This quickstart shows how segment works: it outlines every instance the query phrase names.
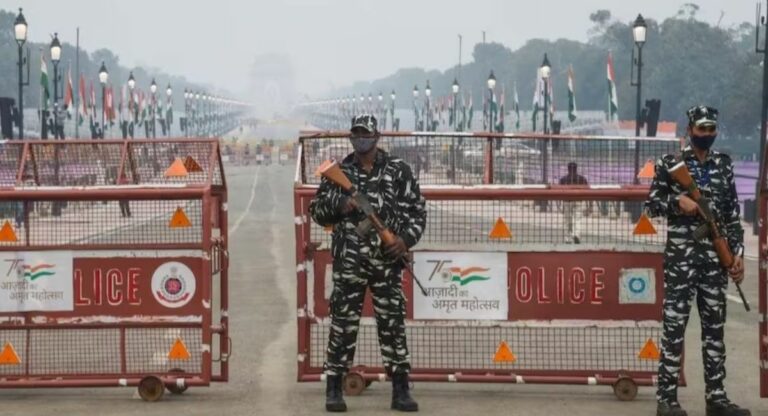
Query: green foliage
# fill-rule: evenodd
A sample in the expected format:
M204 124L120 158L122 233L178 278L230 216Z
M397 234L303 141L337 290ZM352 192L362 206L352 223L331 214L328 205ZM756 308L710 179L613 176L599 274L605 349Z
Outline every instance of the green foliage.
M696 19L701 7L687 2L676 15L660 21L645 16L648 26L647 41L643 48L642 100L657 98L662 101L661 120L678 122L679 134L683 134L685 125L684 113L691 105L706 104L719 108L721 115L721 136L729 140L746 140L757 135L762 84L762 56L754 53L755 25L746 22L728 29ZM517 82L521 109L531 109L537 70L547 52L551 63L556 110L567 109L567 66L574 66L576 95L580 110L605 110L607 106L606 57L609 51L613 53L621 119L632 120L635 116L636 89L630 85L631 58L634 45L630 22L615 21L609 10L597 10L588 17L594 26L588 31L589 39L586 43L563 39L552 41L532 39L514 51L499 43L476 44L472 53L473 61L462 65L460 80L462 92L473 91L476 109L486 91L486 80L492 68L498 81L497 90L506 85L506 103L512 103L512 84ZM435 96L449 95L453 78L457 76L457 66L443 71L427 71L417 68L402 69L390 76L370 83L360 82L335 94L342 96L353 93L396 90L399 107L410 107L412 86L418 85L421 91L429 78Z

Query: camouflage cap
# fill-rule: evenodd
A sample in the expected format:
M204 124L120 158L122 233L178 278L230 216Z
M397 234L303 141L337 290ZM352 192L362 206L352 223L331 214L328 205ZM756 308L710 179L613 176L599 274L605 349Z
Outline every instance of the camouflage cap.
M370 133L374 133L378 132L377 125L377 121L374 115L368 114L362 114L357 116L353 117L350 130L354 130L356 128L362 128Z
M690 125L699 127L700 126L717 126L718 110L712 107L704 106L694 106L687 111L687 115Z

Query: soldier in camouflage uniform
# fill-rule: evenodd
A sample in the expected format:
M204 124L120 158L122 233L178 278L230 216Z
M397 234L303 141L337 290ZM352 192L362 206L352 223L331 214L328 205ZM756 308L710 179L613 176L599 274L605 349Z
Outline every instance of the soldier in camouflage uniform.
M655 165L655 175L645 207L650 216L667 216L668 232L664 264L663 333L661 341L661 354L658 373L657 416L686 416L677 399L677 388L684 337L692 302L695 297L701 321L702 352L704 364L706 389L706 415L711 416L735 416L750 415L749 410L740 408L728 400L724 386L725 364L724 326L726 315L726 292L729 275L737 284L743 280L743 231L740 221L740 211L734 180L733 165L729 156L710 149L717 134L717 109L698 105L688 110L689 125L687 130L691 143L678 155L665 155ZM710 199L713 212L721 225L736 259L732 269L726 270L721 266L710 239L695 242L691 234L701 223L696 203L685 194L685 190L670 177L669 169L681 161L685 164L704 195Z
M347 411L342 395L342 380L353 360L365 292L368 287L372 293L380 347L385 367L393 382L392 410L415 411L419 408L409 395L408 375L410 368L405 331L405 299L401 285L402 262L398 260L421 238L426 222L425 202L420 193L419 186L409 166L402 160L392 156L376 147L379 137L376 118L371 115L361 115L353 119L350 140L355 151L341 162L341 168L359 192L366 195L383 222L398 236L397 242L384 248L376 231L372 229L363 237L355 229L365 218L352 199L337 186L324 178L309 208L312 219L322 226L333 225L332 246L334 286L330 301L331 324L326 361L324 366L327 381L326 406L327 411Z

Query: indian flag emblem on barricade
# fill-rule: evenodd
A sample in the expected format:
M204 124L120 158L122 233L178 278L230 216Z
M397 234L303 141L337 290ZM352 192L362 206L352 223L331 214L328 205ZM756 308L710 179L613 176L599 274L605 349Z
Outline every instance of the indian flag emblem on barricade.
M22 269L19 270L23 275L24 278L34 281L40 278L52 276L55 276L55 272L56 264L40 263L35 265L24 264Z
M444 280L460 284L460 286L465 286L473 282L491 280L487 273L491 269L479 267L469 267L464 269L457 267L452 267L444 272L443 275Z

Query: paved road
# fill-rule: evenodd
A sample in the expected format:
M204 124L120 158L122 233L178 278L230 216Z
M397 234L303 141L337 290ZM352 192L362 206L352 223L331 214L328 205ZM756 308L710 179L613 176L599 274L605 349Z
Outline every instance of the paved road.
M324 386L318 383L296 384L295 268L292 188L293 166L232 167L227 172L230 189L231 273L231 332L234 342L230 383L209 388L192 388L182 396L166 395L162 402L147 404L138 398L133 388L45 390L0 390L0 414L32 416L53 414L70 415L90 414L107 415L306 415L323 414ZM642 388L636 401L627 403L617 401L608 387L511 385L483 385L418 383L413 391L425 414L444 415L547 415L567 413L571 416L588 415L651 415L656 411L652 388ZM755 415L768 415L768 403L758 398L757 326L758 316L755 312L747 314L741 305L731 302L727 330L729 354L727 383L733 399L752 408ZM691 319L687 347L689 387L681 390L681 399L691 415L703 415L703 385L700 354L698 318ZM390 387L377 382L361 396L348 398L351 413L392 415L389 407ZM757 307L756 262L748 261L748 279L744 286L750 301Z

